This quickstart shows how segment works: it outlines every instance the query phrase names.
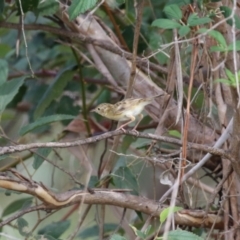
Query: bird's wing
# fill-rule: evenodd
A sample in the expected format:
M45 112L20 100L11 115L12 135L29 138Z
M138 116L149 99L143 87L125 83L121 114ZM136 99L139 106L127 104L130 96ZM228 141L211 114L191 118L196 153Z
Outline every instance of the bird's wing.
M126 108L128 104L127 105L127 101L124 100L120 102L119 102L114 105L114 112L116 113L121 112L126 109Z

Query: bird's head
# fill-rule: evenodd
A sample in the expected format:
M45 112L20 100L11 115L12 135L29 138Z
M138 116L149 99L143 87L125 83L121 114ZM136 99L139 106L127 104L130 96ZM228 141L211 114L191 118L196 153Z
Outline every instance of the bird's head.
M106 116L109 112L111 110L111 106L113 105L107 103L103 103L99 105L95 108L91 110L91 112L95 112L103 116Z

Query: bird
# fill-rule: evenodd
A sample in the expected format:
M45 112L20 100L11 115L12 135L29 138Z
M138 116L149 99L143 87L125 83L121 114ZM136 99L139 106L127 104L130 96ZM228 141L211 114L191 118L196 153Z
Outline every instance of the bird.
M124 127L135 121L137 116L139 115L139 119L137 123L133 129L131 130L137 132L136 129L143 117L141 113L146 105L151 104L152 100L165 94L160 94L152 97L142 98L131 98L125 99L114 104L104 103L103 103L99 105L95 108L91 110L91 112L95 112L102 116L112 120L119 121L128 121L116 129L117 130L123 130L125 133Z

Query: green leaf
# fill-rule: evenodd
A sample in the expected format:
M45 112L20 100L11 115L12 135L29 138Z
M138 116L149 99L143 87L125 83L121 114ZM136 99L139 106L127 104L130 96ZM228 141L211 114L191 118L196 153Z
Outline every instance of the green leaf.
M32 11L36 10L39 2L39 0L22 0L21 3L22 9L24 13L29 12L27 11ZM19 1L17 1L18 10L19 14L21 14L20 5L19 6Z
M126 153L127 149L128 150L132 143L136 141L137 139L136 137L130 136L124 136L123 140L121 145L122 153Z
M83 239L93 238L94 237L99 236L99 227L96 225L95 225L84 229L85 230L82 230L78 236L78 238ZM111 223L108 223L104 224L104 232L105 234L109 233L114 232L114 230L119 226L116 224Z
M149 45L152 50L156 50L159 49L159 46L165 43L165 36L163 36L160 34L154 29L153 28L149 35ZM163 64L167 64L168 58L166 55L161 52L156 55L155 56L160 64L165 65Z
M126 238L116 234L115 234L111 236L110 240L128 240Z
M190 231L198 236L204 236L202 235L206 232L205 231L204 229L200 227L201 228L195 228L191 230L193 231Z
M84 13L89 10L93 8L96 5L97 1L98 0L73 0L72 3L68 9L68 11L70 19L71 20L75 19L76 17L82 13Z
M169 135L174 137L181 138L181 133L179 131L175 130L169 130L168 133Z
M240 42L238 39L235 43L235 49L237 51L240 51ZM233 45L234 47L234 44L233 43L229 44L229 46L227 48L228 51L233 51L234 50Z
M197 0L196 2L197 6L199 9L199 10L204 11L203 2L203 0Z
M21 209L22 210L26 209L32 205L32 200L33 200L31 197L30 199L24 202Z
M37 9L37 13L39 13L41 15L52 15L56 13L58 11L59 7L59 2L55 0L45 0L47 1L40 2L40 3Z
M5 2L4 0L0 0L0 15L4 12Z
M40 100L38 105L36 109L34 114L34 118L36 119L42 115L47 107L51 104L50 103L61 95L68 82L69 81L73 78L74 72L70 70L65 70L58 75L53 82L48 88L47 90Z
M176 4L181 7L182 6L187 5L192 3L192 0L180 0L182 1L176 0L170 0L166 1L166 3L167 5Z
M225 18L231 17L230 16L232 13L232 9L228 8L230 7L224 6L220 6L220 10L221 10ZM232 19L228 19L227 22L228 24L232 26Z
M221 33L215 30L208 31L208 29L204 28L202 28L198 30L198 33L206 33L207 31L207 34L215 39L222 47L227 48L227 44L225 39Z
M146 235L150 234L150 233L152 226L150 224L144 232Z
M13 49L7 44L1 43L0 43L0 58L4 58L7 54L8 53Z
M36 154L34 154L34 158L33 165L32 165L35 170L36 170L41 166L45 159L40 156ZM52 150L52 148L41 148L37 150L37 153L41 155L46 158L47 158L50 153Z
M182 12L178 5L176 4L173 4L166 6L163 11L164 11L164 12L167 16L170 19L181 20L182 18Z
M198 17L196 13L194 13L190 15L187 21L187 24L190 26L195 26L204 24L208 23L212 21L211 19L207 17L201 18Z
M195 20L194 20L190 23L188 24L191 26L204 25L202 24L210 23L212 21L211 18L205 17L203 18L199 18Z
M23 208L22 207L27 203L25 202L32 202L33 197L29 197L27 198L23 198L19 200L17 200L9 204L4 210L2 214L2 218L13 213L14 213L19 210Z
M19 88L21 87L24 82L25 77L21 77L10 81L4 82L6 83L1 84L0 89L0 114L4 111L7 105L11 102L14 97L18 92Z
M142 239L146 239L147 236L142 232L132 225L130 223L130 226L133 230L136 236L141 238Z
M176 230L170 231L168 234L168 235L167 239L170 240L204 240L204 239L200 237L195 234L188 231L178 229Z
M19 133L20 135L24 135L30 131L31 131L36 128L54 122L65 120L70 120L75 118L75 116L60 114L55 114L57 115L53 115L45 117L40 118L36 121L25 126L20 129Z
M8 156L9 158L9 154L5 154L0 156L0 161L7 158Z
M138 183L136 179L136 178L128 167L119 167L118 169L111 174L113 179L114 184L117 188L124 189L132 189L132 194L137 195L138 195Z
M165 29L176 29L181 27L182 25L179 23L173 20L165 19L158 19L154 20L151 26L156 27L162 28Z
M104 89L101 93L99 97L98 95L97 102L97 104L99 104L107 102L111 100L111 93L108 89Z
M47 225L38 231L38 234L42 235L46 234L55 238L59 238L69 227L70 225L70 221L68 220L64 220L66 221L62 221L51 223Z
M235 76L230 70L226 68L225 71L226 74L228 78L231 82L235 81Z
M230 17L232 13L232 9L226 6L220 6L220 10L221 10L225 18L226 18ZM240 20L239 15L238 17L235 13L234 16L236 28L240 29ZM227 23L231 26L233 25L233 21L231 17L230 19L227 20Z
M0 85L1 85L7 81L8 73L8 64L4 59L0 59Z
M30 233L30 229L28 227L28 223L25 219L21 218L19 218L17 219L18 229L19 233L23 236L28 236Z
M135 212L137 215L140 221L144 221L143 215L142 212L138 211L135 211Z
M60 240L57 238L55 238L49 235L45 234L43 235L37 235L33 237L35 237L34 240L36 239L37 240Z
M228 49L221 46L211 46L210 48L210 52L226 52L227 50Z
M179 36L182 37L186 36L190 31L191 29L187 26L181 26L178 31Z
M184 208L180 207L174 206L176 207L169 207L163 210L160 214L160 222L163 223L164 223L170 213L174 213L183 209Z
M144 232L143 232L139 230L134 226L130 224L129 225L133 230L136 236L140 237L142 239L147 239L148 234L149 234L152 227L150 224Z
M227 80L229 79L220 78L218 80L217 78L214 82L214 83L218 83L219 82L230 86L231 85L231 81Z
M195 21L200 18L198 17L197 13L193 13L192 15L191 13L187 20L187 23L189 26L192 21Z

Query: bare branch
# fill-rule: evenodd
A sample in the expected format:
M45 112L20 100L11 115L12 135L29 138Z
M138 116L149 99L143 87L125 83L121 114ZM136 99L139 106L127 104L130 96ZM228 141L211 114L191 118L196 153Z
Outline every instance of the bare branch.
M139 211L154 217L159 217L159 214L168 206L161 206L156 202L146 198L123 193L116 191L113 189L108 190L96 189L93 194L79 190L70 191L58 194L54 193L41 184L31 181L24 177L21 177L17 180L0 174L0 187L11 190L27 193L36 197L41 200L43 204L25 209L4 221L0 222L0 227L1 227L18 218L26 213L32 212L38 210L50 210L62 208L82 201L86 204L91 204L112 205L137 211ZM217 216L214 212L206 214L205 211L199 210L187 210L189 209L180 211L173 216L177 224L186 225L194 227L201 227L210 228L214 224L215 229L223 229L223 221L222 217ZM119 191L124 192L124 189Z
M97 136L91 137L85 139L77 140L69 142L53 142L39 143L21 144L21 145L1 147L0 150L0 156L5 154L19 152L36 148L41 148L45 147L50 148L65 148L82 145L92 143L108 138L119 135L124 135L124 134L137 137L142 138L150 139L160 141L171 143L180 146L182 145L182 141L174 138L162 136L158 136L150 133L140 133L138 132L125 130L125 133L121 130L118 130L114 131L108 132ZM194 149L209 153L213 155L216 155L224 157L230 160L230 161L234 161L231 156L228 153L221 149L207 146L202 144L192 143L188 142L187 145L188 149Z

